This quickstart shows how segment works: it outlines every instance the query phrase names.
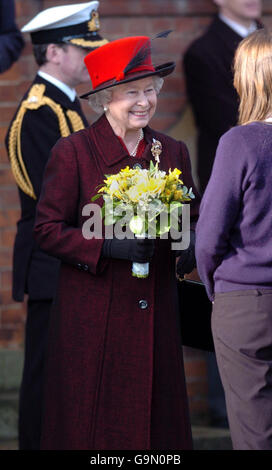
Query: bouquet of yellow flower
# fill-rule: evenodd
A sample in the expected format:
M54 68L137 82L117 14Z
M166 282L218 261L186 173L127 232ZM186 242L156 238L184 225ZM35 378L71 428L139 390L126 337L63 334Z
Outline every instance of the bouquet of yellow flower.
M102 215L105 225L109 225L119 223L123 226L128 226L132 233L139 237L151 236L153 238L160 236L169 231L173 225L177 225L178 219L181 212L182 203L190 201L195 197L191 188L189 189L185 186L180 178L181 172L177 167L173 170L169 169L168 173L159 169L158 164L158 160L155 165L151 160L149 169L129 168L128 166L116 174L110 175L105 175L106 177L96 196L91 199L94 200L102 195L104 199L104 204L102 208ZM133 263L132 274L137 277L148 277L148 263Z

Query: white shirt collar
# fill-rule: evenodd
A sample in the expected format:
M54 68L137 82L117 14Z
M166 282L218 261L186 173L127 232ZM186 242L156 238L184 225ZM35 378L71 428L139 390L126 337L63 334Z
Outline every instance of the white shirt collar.
M225 23L239 35L244 38L246 37L257 29L257 27L256 22L253 21L250 26L251 27L247 28L236 22L228 18L221 14L219 14L219 18Z
M67 95L72 102L75 100L77 94L75 89L71 88L67 85L61 81L52 76L45 72L39 70L38 73L39 77L40 76L57 87L63 92Z

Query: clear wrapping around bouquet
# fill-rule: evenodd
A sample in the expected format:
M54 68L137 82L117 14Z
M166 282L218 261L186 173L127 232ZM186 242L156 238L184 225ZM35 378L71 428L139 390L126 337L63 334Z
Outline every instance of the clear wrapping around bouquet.
M146 263L133 262L132 267L132 275L135 277L141 278L145 278L148 277L149 273L149 264L148 262Z

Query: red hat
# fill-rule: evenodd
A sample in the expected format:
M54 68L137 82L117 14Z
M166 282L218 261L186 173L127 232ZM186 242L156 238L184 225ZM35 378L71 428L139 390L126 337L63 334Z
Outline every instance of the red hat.
M85 57L84 61L88 70L91 79L93 90L81 96L81 98L86 98L90 95L107 88L120 84L154 75L164 76L169 74L175 69L175 62L170 62L154 67L151 60L151 42L149 37L143 36L129 37L113 41L91 52Z

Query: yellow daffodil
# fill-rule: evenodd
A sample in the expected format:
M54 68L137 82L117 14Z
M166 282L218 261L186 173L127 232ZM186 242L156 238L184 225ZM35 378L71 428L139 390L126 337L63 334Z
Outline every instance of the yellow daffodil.
M151 211L156 217L165 205L168 207L172 201L182 202L189 201L195 197L191 189L186 188L180 178L181 172L179 169L169 170L167 175L166 171L159 170L157 162L155 166L151 161L149 170L136 168L134 169L127 166L118 173L113 175L106 175L103 183L105 184L98 190L98 194L93 199L98 197L104 194L106 202L106 195L112 199L115 208L119 207L119 204L132 206L135 215L140 207L140 211ZM114 213L115 221L118 220L119 214ZM133 222L133 226L140 221L136 218Z

